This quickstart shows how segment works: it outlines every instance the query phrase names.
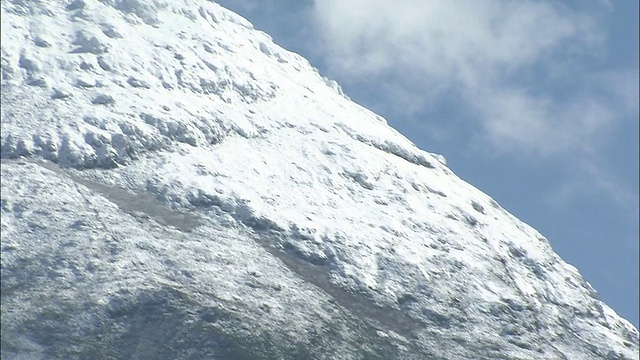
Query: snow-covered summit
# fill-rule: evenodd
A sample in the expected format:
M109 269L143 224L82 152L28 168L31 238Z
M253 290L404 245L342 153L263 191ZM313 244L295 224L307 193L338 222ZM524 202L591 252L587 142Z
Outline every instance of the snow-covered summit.
M2 357L12 358L381 358L638 359L638 330L603 303L575 269L557 256L543 236L502 209L494 200L455 176L447 167L443 157L420 150L377 115L350 101L335 82L322 77L306 60L275 45L269 36L254 29L248 21L212 2L193 0L112 0L38 1L2 0L2 92Z

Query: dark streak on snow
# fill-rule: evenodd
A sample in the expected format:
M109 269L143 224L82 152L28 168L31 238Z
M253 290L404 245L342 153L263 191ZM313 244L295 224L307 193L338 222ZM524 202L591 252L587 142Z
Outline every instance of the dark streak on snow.
M139 221L144 221L149 218L153 219L159 224L165 226L171 226L183 232L190 232L200 225L198 217L189 213L182 213L171 209L157 200L149 194L144 194L132 193L120 188L104 185L68 172L61 168L57 164L42 161L34 162L34 163L58 174L69 178L75 182L84 186L98 193L116 205L124 212L131 215ZM3 163L8 160L2 159Z
M258 226L252 221L245 219L235 219L252 230L257 236L256 240L264 249L283 263L292 271L305 281L317 287L334 298L337 305L348 311L358 318L369 321L374 328L390 330L408 339L416 339L420 330L426 328L424 323L405 314L401 310L380 306L358 294L354 294L342 288L331 283L329 272L326 266L313 264L290 254L279 246L278 236L283 229ZM118 188L101 184L66 171L53 162L27 160L68 178L100 194L115 204L123 211L133 216L140 221L150 218L162 225L174 227L182 232L190 232L200 225L198 216L188 213L181 213L169 208L148 194L137 194ZM3 163L21 160L16 160L2 159Z
M278 234L258 231L258 241L263 248L281 261L291 270L303 279L321 289L326 293L333 297L338 305L347 310L360 319L371 321L373 326L381 330L390 330L408 339L416 339L420 330L425 328L426 324L405 314L402 310L377 305L372 301L367 299L361 294L354 294L336 285L331 282L329 273L326 265L318 265L293 256L276 244L283 242L278 240Z

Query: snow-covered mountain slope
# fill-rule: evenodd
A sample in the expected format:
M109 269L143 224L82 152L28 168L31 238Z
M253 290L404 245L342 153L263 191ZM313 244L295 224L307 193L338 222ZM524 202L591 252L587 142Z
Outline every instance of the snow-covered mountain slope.
M193 0L109 0L39 1L3 0L1 56L2 254L2 358L37 359L472 359L638 359L638 330L611 310L575 269L557 256L542 235L510 214L489 197L454 175L447 167L443 157L420 150L378 116L350 101L335 82L323 78L306 60L275 45L268 35L254 29L246 20L212 2Z

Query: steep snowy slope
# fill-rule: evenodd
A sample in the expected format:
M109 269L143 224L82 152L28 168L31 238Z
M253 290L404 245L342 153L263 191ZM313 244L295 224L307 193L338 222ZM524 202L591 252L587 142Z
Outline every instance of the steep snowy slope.
M441 156L421 151L378 116L350 101L335 82L322 78L307 61L276 46L267 35L253 29L247 21L212 2L193 0L112 0L38 1L2 0L2 92L2 358L45 359L93 358L252 359L536 359L638 359L638 330L611 310L575 269L557 256L543 236L505 211L494 200L453 175Z

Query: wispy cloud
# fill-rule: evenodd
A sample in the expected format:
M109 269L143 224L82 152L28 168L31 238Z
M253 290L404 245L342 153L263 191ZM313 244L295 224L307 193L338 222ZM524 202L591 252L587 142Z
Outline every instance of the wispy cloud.
M408 98L400 100L404 108L413 109L428 105L435 98L451 92L457 92L477 114L487 139L498 149L524 150L539 154L552 154L569 151L582 151L588 148L599 128L609 125L617 116L612 104L598 98L597 94L585 94L556 101L553 94L536 93L530 89L542 82L566 81L566 71L571 72L573 57L588 54L604 40L595 15L576 11L562 6L557 2L493 0L464 1L380 0L316 0L314 9L328 64L338 73L354 80L385 76L395 79L391 87L401 87ZM547 79L531 78L540 75Z
M420 70L426 75L456 80L472 86L478 76L489 70L493 72L514 70L522 66L532 64L564 40L580 37L582 41L589 42L596 40L590 31L591 21L589 17L577 15L567 9L562 11L545 2L486 0L472 1L437 1L408 0L398 1L376 0L316 0L315 13L332 59L332 65L356 76L369 74L405 66Z
M600 137L606 133L606 128L614 121L616 116L613 109L591 96L576 96L567 101L557 102L550 96L528 94L524 88L495 87L487 90L491 93L477 92L483 96L469 98L469 104L479 111L482 117L481 121L488 140L499 151L512 152L519 156L522 152L542 156L550 156L570 152L587 155L598 150L594 147L601 141Z
M603 171L602 165L585 159L574 164L572 168L573 176L568 176L565 182L553 192L545 200L555 207L563 208L567 203L571 203L583 197L585 193L595 197L611 199L615 203L625 212L630 221L637 219L639 211L638 194L626 186L619 186L624 182L611 171Z

